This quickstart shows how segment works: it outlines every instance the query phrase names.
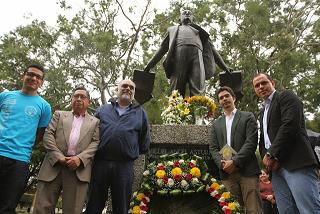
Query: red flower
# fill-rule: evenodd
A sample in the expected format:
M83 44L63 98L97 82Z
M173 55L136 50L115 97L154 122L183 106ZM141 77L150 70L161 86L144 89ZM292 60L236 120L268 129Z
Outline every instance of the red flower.
M176 175L175 174L174 179L177 181L181 181L182 179L182 175L180 174Z
M189 167L192 168L196 166L194 163L190 162L189 163Z
M158 170L165 170L165 166L164 165L160 165L156 168L158 168Z
M209 194L213 192L214 191L216 191L212 188L209 188L207 191Z
M189 173L185 175L185 178L187 182L190 182L192 178L192 175Z
M145 196L149 197L150 198L152 194L152 192L145 192L145 194L144 192Z
M143 198L142 201L144 204L147 204L148 202L146 198Z
M174 164L175 167L179 167L179 162L177 161L175 161Z
M140 208L142 211L147 211L148 209L148 207L144 205L141 205Z
M220 199L221 198L221 194L216 194L215 197L216 199Z
M168 182L168 177L164 176L163 179L163 181L166 185Z
M228 207L226 210L225 208L224 214L231 214L232 212Z
M222 202L221 201L219 205L221 206L219 207L227 206L228 203L224 201L223 201Z

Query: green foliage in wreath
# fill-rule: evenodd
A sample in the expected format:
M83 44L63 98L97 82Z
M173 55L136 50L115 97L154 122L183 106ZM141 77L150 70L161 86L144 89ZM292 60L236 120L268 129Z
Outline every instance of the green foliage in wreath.
M211 176L208 172L208 168L204 160L200 157L195 155L191 156L184 154L173 153L175 154L161 156L159 162L153 162L149 164L144 172L141 186L139 191L135 192L131 201L129 213L136 214L149 214L151 211L148 205L151 200L153 195L157 194L163 196L184 196L205 191L219 203L212 204L218 204L223 214L231 214L242 213L240 205L221 182Z

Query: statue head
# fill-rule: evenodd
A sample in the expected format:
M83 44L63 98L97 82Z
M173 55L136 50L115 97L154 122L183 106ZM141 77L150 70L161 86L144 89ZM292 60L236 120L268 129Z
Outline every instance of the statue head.
M193 18L192 13L190 10L186 9L182 9L181 12L180 16L180 20L182 24L188 24L193 22Z

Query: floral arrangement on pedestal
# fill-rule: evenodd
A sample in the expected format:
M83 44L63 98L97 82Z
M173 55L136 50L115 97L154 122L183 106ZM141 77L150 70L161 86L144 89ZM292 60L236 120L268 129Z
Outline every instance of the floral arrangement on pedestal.
M194 155L190 157L188 154L178 154L177 153L170 155L164 155L159 158L162 160L157 163L153 162L149 164L144 172L141 187L138 192L135 192L131 201L129 213L136 214L149 214L151 211L148 205L152 199L153 194L158 194L162 196L176 196L191 195L194 193L205 191L216 200L218 201L222 213L227 214L232 214L241 213L240 206L233 196L226 189L222 183L214 178L212 178L208 171L207 165L201 157Z
M168 105L161 114L162 119L165 124L190 124L197 123L197 119L202 119L207 118L207 119L213 116L216 109L216 105L213 99L212 99L207 96L195 96L184 98L181 96L177 90L174 90L168 98Z

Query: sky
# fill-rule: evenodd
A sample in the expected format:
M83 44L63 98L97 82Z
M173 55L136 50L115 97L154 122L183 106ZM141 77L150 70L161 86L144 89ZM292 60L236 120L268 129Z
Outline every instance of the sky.
M56 21L57 17L61 10L56 0L6 0L0 2L0 36L13 30L19 26L23 26L29 24L32 20L36 19L46 21L47 25L51 26L55 26ZM169 4L169 0L153 0L153 6L160 10L164 10ZM72 5L75 12L81 9L83 1L79 0L66 0L68 4ZM123 2L128 1L133 1L131 0L123 0Z

